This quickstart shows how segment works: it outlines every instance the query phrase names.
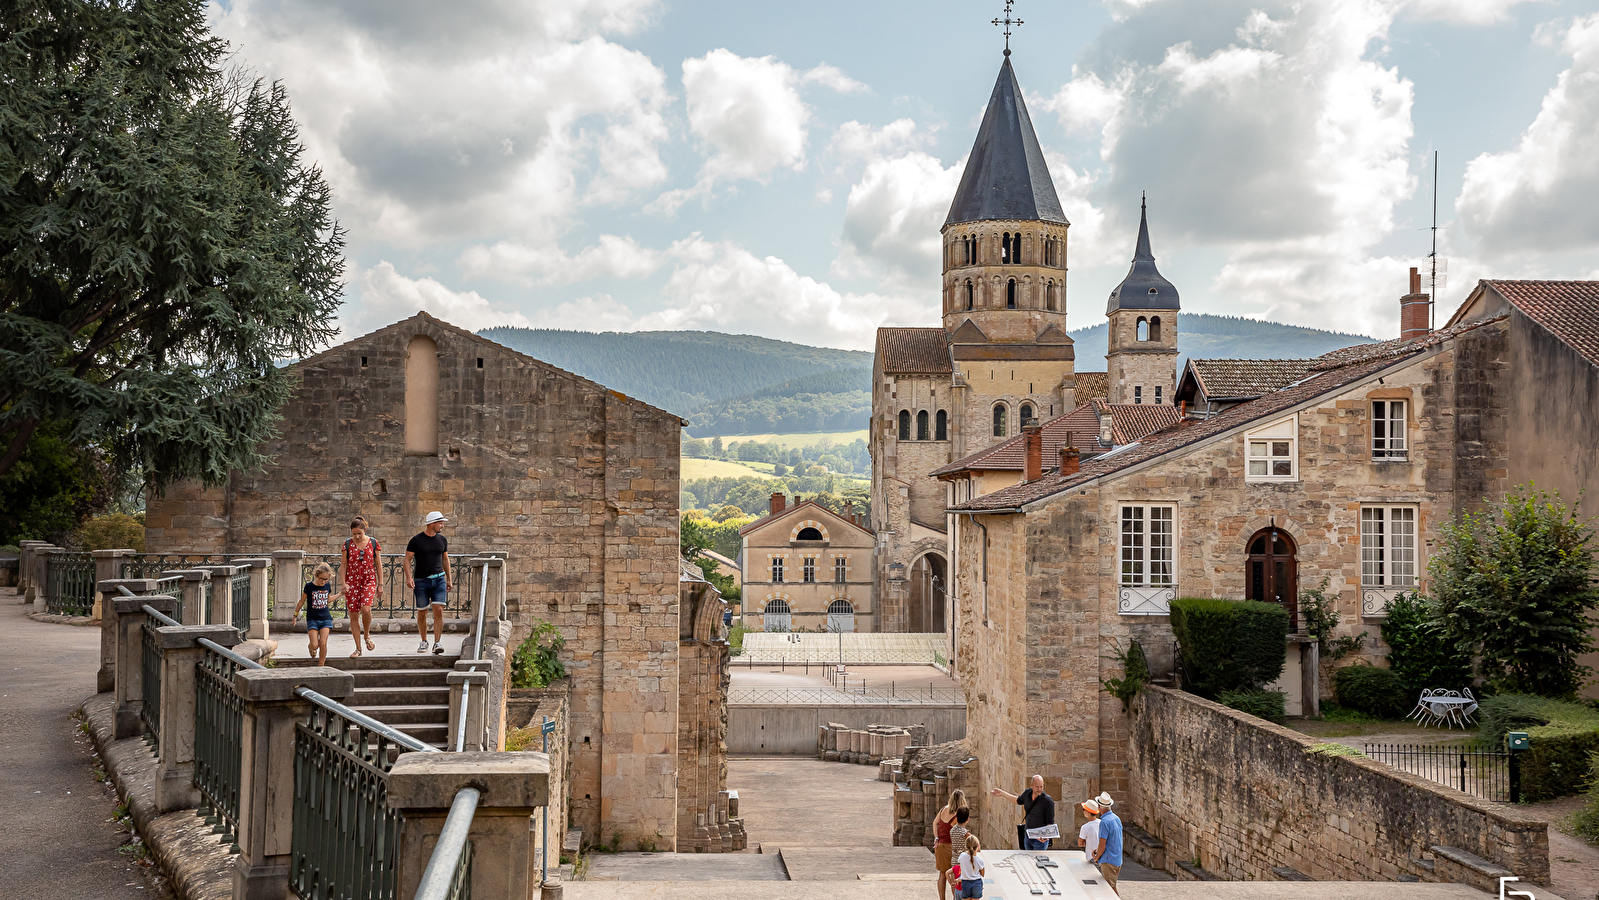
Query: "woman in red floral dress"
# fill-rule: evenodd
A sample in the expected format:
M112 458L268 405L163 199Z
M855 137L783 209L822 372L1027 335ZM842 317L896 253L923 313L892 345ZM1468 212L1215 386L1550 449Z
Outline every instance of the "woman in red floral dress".
M352 537L344 543L344 562L341 569L345 584L345 597L351 632L357 646L351 658L361 656L363 641L367 650L377 649L371 638L371 607L380 590L381 568L379 564L381 550L376 540L366 536L367 523L364 517L356 516L351 523Z

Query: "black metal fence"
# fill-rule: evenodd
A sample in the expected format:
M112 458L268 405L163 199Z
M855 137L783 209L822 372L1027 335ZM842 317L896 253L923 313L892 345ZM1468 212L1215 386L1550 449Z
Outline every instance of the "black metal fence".
M95 562L88 552L59 551L51 553L48 560L45 591L47 611L54 614L80 616L90 615L93 609L95 589Z
M155 623L146 622L142 629L141 683L142 697L140 714L144 728L144 736L152 751L159 755L159 743L161 718L162 666L163 655Z
M247 633L251 610L251 597L250 588L251 574L247 571L232 576L229 584L231 611L231 622L242 634Z
M1365 744L1364 751L1367 757L1400 770L1490 801L1515 803L1521 800L1519 761L1514 753L1503 751L1484 751L1469 745L1409 745Z
M240 661L231 653L221 653L208 649L196 666L195 739L193 781L203 801L198 812L236 853L242 779L243 704L233 685L234 676L241 667Z

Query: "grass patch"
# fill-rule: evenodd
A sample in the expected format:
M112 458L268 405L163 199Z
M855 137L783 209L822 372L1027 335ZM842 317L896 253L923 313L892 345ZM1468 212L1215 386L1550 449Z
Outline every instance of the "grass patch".
M850 431L806 433L779 433L748 435L722 435L724 446L736 442L756 441L764 443L774 443L786 449L790 449L816 445L829 438L834 445L848 445L857 440L868 440L869 429L859 429ZM713 435L692 435L709 440Z
M734 478L753 477L767 479L773 479L770 463L764 472L744 463L719 460L683 457L681 461L681 480L685 482L709 478Z
M1312 755L1347 757L1361 757L1365 755L1360 751L1343 744L1323 742L1315 744L1305 748L1305 754Z

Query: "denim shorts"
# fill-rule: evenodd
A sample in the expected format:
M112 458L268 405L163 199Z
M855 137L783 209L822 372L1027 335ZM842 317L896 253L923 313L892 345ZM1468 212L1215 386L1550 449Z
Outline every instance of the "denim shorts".
M966 880L962 879L960 887L959 894L959 898L983 898L983 881L979 879L977 880Z
M445 605L447 601L447 593L444 577L416 579L414 593L415 608L420 611L432 605Z
M307 632L313 632L325 628L331 629L334 623L331 613L324 611L321 615L312 614L308 614L307 619Z

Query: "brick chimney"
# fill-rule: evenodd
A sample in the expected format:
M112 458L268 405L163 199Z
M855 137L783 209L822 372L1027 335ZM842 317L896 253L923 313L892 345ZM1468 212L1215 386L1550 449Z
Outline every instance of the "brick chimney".
M770 513L775 516L784 512L786 508L786 494L779 492L773 492L770 497Z
M1431 296L1421 291L1421 276L1417 267L1412 267L1409 272L1409 292L1401 298L1401 340L1410 340L1430 334Z
M1080 451L1076 448L1068 445L1059 448L1059 473L1064 477L1076 474L1080 468Z
M1032 482L1038 480L1042 474L1042 434L1041 427L1036 425L1028 425L1023 428L1024 444L1024 482Z

